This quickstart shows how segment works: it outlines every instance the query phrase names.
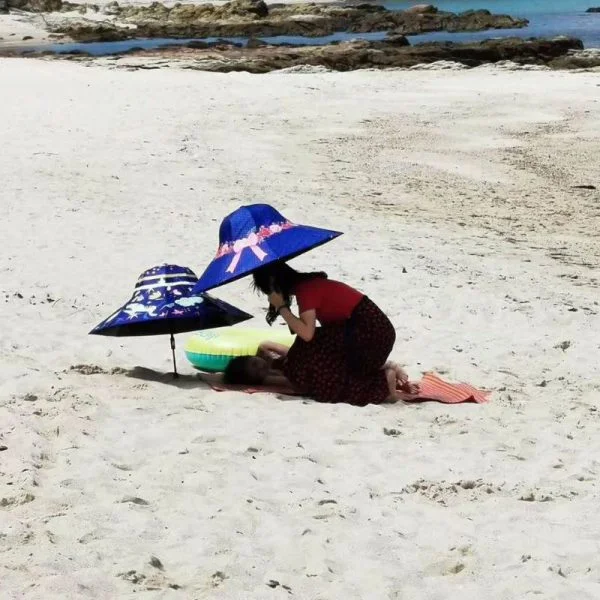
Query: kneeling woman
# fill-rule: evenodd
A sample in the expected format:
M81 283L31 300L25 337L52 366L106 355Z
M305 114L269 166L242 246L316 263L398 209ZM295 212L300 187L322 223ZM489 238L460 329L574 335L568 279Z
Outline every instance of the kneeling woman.
M388 362L374 374L364 377L358 377L348 374L341 354L328 357L327 364L327 386L322 385L323 376L310 378L310 373L306 372L302 383L295 382L293 378L300 368L292 363L296 360L292 350L280 344L265 341L259 348L256 356L241 356L233 359L226 368L224 375L224 381L229 384L276 386L288 390L292 393L300 393L321 402L341 402L362 406L387 402L397 402L400 398L398 391L415 393L419 390L416 385L408 383L408 377L404 370L396 363Z
M279 314L298 337L288 353L285 374L298 389L310 389L313 396L318 400L326 402L348 401L360 405L359 394L373 384L372 377L379 378L395 342L395 330L387 316L366 296L346 284L329 279L324 272L300 273L283 262L277 262L256 271L253 276L256 288L268 296L270 305L267 321L271 324ZM290 309L293 299L297 300L299 316L295 316Z

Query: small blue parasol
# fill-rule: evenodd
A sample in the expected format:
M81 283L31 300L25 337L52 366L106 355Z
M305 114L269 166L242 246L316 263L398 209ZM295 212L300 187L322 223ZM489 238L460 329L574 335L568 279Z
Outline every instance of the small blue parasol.
M251 315L207 294L195 294L192 289L197 282L197 278L193 271L186 267L166 264L154 267L142 273L138 279L132 298L110 316L93 329L89 334L120 337L131 336L170 335L171 347L173 357L174 373L177 378L174 334L233 325L252 318Z

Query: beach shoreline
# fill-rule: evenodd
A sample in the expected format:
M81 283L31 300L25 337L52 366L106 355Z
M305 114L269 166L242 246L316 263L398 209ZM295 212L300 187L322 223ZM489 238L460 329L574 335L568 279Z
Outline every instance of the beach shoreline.
M584 49L581 40L564 36L530 39L523 35L527 21L481 11L459 14L438 12L436 8L423 6L416 11L394 12L375 5L308 5L301 3L265 4L243 0L200 8L196 5L130 4L81 5L80 10L57 0L51 13L19 12L0 16L0 56L54 57L87 61L90 56L118 57L123 68L154 68L158 66L224 72L266 73L276 71L327 69L342 71L370 68L417 68L420 64L435 68L473 68L485 63L500 63L501 68L543 68L597 71L600 67L600 49ZM459 40L453 43L446 43L443 36Z

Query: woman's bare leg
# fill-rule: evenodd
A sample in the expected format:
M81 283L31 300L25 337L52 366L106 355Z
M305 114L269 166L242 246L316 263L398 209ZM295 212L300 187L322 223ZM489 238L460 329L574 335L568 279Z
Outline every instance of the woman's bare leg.
M394 402L403 401L402 393L407 393L415 395L419 393L419 388L418 384L410 383L406 381L401 384L400 383L397 370L395 367L387 367L384 369L387 382L389 394L387 401L390 402Z
M389 393L386 402L395 403L402 400L401 399L398 394L397 389L397 376L396 371L392 368L384 368Z
M392 370L395 374L396 382L394 392L399 389L400 391L411 394L419 394L419 385L415 383L410 383L408 375L404 369L397 363L389 361L384 367L385 370Z

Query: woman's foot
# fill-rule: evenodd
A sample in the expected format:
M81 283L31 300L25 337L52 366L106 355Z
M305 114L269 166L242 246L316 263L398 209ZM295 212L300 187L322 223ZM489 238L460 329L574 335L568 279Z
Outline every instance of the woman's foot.
M416 383L406 382L399 386L398 390L404 393L415 395L419 394L420 390L420 386Z

